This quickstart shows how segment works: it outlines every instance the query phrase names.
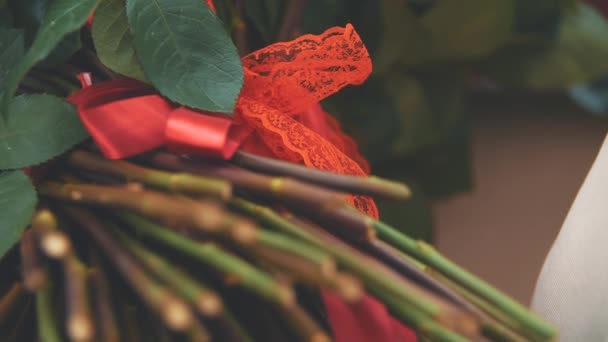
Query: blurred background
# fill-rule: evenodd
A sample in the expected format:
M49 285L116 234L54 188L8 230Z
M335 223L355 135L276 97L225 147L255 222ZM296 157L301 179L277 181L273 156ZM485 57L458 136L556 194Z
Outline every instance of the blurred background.
M276 41L282 41L307 33L319 33L332 26L352 23L370 51L374 66L373 76L363 86L347 88L323 103L324 108L338 119L347 133L354 137L374 173L409 183L415 193L408 203L379 203L382 218L417 237L434 243L446 255L526 304L530 301L540 267L599 148L608 128L608 1L540 0L249 0L245 1L215 1L218 12L237 40L249 44L243 49L251 51Z

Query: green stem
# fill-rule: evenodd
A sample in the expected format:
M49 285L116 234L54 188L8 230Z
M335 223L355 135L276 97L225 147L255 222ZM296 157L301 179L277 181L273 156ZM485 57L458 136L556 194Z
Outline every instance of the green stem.
M194 316L187 303L183 301L168 288L153 280L141 266L126 250L122 249L115 239L95 217L88 212L74 207L63 207L64 211L82 228L88 232L105 252L109 259L128 282L148 305L157 311L169 328L178 331L185 331L189 329L194 319Z
M95 333L92 315L89 303L89 289L87 285L87 271L85 265L73 254L63 260L66 306L67 310L65 323L67 334L72 341L88 341L92 339Z
M367 177L343 175L310 168L300 165L274 159L266 158L238 150L232 159L232 161L245 168L254 170L273 175L289 176L299 180L330 188L339 191L356 194L399 200L408 199L411 195L411 191L406 185L388 180L372 176Z
M138 233L143 234L190 256L227 274L236 275L241 282L243 286L274 302L284 305L292 305L294 301L294 294L291 288L277 282L268 275L262 271L258 270L246 262L235 256L226 252L216 245L212 243L199 243L182 236L166 228L155 223L134 215L125 213L118 215L121 219L137 229Z
M374 225L380 238L431 267L458 284L468 289L504 312L510 317L518 322L526 330L543 339L550 340L554 339L556 333L553 327L548 324L521 305L490 285L466 271L443 256L439 253L431 246L421 241L417 241L401 233L383 222L376 221Z
M122 160L112 161L108 160L102 157L85 151L78 150L69 154L68 158L68 162L75 167L90 171L105 173L113 176L120 177L128 181L138 181L147 185L173 192L177 192L195 195L212 196L222 200L226 200L231 197L232 191L230 183L216 178L207 178L186 173L173 173L146 168Z
M181 196L172 196L157 192L139 189L130 189L122 187L118 187L83 184L65 184L53 182L48 182L38 186L39 194L77 203L86 203L100 206L122 208L134 211L144 216L175 226L194 228L211 233L220 233L226 219L226 214L221 206L211 201L197 201Z
M293 223L278 214L269 208L257 205L239 198L233 198L229 204L258 219L261 223L303 240L333 256L337 261L339 265L359 278L368 286L374 286L380 289L386 295L395 297L409 303L427 316L439 320L450 320L455 313L446 312L438 302L431 300L427 294L416 286L410 283L405 279L396 276L382 265L363 255L332 236L319 230L314 231L311 227ZM391 298L384 298L388 300L395 300Z
M242 326L235 317L233 313L226 308L223 312L218 323L223 331L227 336L221 336L227 338L231 342L253 342L253 340L248 333Z
M46 274L42 267L42 262L40 253L37 247L37 243L34 231L32 229L28 229L23 234L21 238L20 248L22 272L23 282L25 286L29 291L34 292L41 288L46 281Z
M335 262L326 252L312 245L294 239L287 236L264 230L258 230L258 241L262 248L270 248L291 254L308 261L318 266L322 270L326 270L323 274L331 274L335 273Z
M114 231L122 243L143 263L150 269L164 282L170 285L180 295L198 308L199 312L205 316L212 317L220 314L223 308L223 304L221 298L213 291L205 287L183 272L178 269L171 263L154 253L148 250L141 244L130 238L125 234L116 229Z
M52 289L53 285L49 277L49 281L36 293L36 308L38 327L38 337L41 342L62 342L54 317L57 315L53 307L53 296Z
M94 292L95 312L100 334L100 341L105 342L114 342L120 340L120 334L118 326L112 304L113 301L111 292L107 277L104 271L101 267L97 254L94 254L94 258L96 262L96 268L91 270L88 275L89 277L89 282Z
M415 329L421 334L429 339L429 340L439 342L466 342L470 340L447 329L436 322L422 315L407 304L395 302L394 300L390 300L385 302L390 312Z
M206 326L199 320L195 320L190 330L187 334L190 339L190 341L199 342L207 342L212 340L211 335Z
M502 311L458 284L425 265L427 274L437 279L448 286L464 298L469 303L481 309L484 315L482 323L482 333L489 338L496 339L500 341L521 342L528 340L535 340L536 336L528 335L525 339L517 334L526 335L526 331L520 324L509 317Z
M51 211L45 209L37 212L32 219L31 226L33 230L38 238L42 251L49 257L56 259L62 259L69 255L72 249L71 242L65 233L57 229L57 221L54 215Z
M314 342L330 342L331 340L327 334L301 307L296 305L290 308L280 308L279 312L286 317L289 324L298 334L301 338L301 341Z

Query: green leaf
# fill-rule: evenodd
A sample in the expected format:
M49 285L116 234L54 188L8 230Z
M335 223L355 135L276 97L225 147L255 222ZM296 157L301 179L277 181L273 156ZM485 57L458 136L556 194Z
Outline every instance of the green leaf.
M562 11L564 6L563 0L537 0L533 1L525 0L514 0L514 31L518 33L527 34L548 39L552 38L557 34Z
M30 69L37 63L41 61L50 54L57 45L66 35L79 29L84 23L89 15L97 4L97 0L54 0L49 5L42 19L40 26L32 44L19 64L11 70L7 79L7 90L4 94L0 108L0 112L5 112L9 102L21 80Z
M243 69L236 48L220 21L201 0L127 0L127 15L134 34L135 47L147 79L164 95L178 103L199 109L230 114L232 113L243 82Z
M10 29L0 28L0 95L6 90L6 78L11 68L21 60L24 52L24 42L23 31L18 29Z
M391 149L386 146L391 146L401 133L400 124L401 114L397 109L385 88L385 79L373 76L360 86L354 87L347 87L323 102L323 106L333 115L337 118L346 132L355 139L365 157L373 164L392 157Z
M438 2L420 18L420 25L430 33L432 47L430 54L435 60L446 60L475 58L488 55L508 42L512 34L514 5L512 0L443 0Z
M31 45L39 28L41 22L50 0L8 0L9 6L14 17L14 24L16 27L21 28L25 31L25 38L26 46Z
M448 65L431 71L412 73L404 70L394 69L385 77L386 89L400 114L400 132L398 137L392 144L392 152L394 156L401 157L414 154L422 147L438 143L450 132L451 128L458 124L462 120L463 110L463 98L465 74L463 68L457 65Z
M382 73L390 69L390 67L396 64L413 65L422 63L425 59L431 47L431 34L420 25L415 15L406 2L399 0L382 0L382 6L383 14L384 34L381 38L381 42L377 57L374 61L374 66L375 72Z
M25 42L26 48L30 46L35 38L47 8L49 5L49 0L10 0L10 7L15 16L15 27L22 28L25 32ZM81 47L80 32L73 32L62 39L49 55L44 60L39 63L45 66L52 66L63 63L73 55Z
M399 157L410 155L423 146L431 145L439 141L441 136L441 132L438 126L438 121L435 113L426 98L425 90L420 82L410 74L393 70L391 74L386 78L386 86L387 92L394 103L396 108L400 114L400 132L397 139L392 143L391 148L392 154Z
M58 65L64 63L70 59L82 46L80 38L80 31L75 31L65 36L45 59L36 65L43 66L53 66Z
M36 193L30 179L21 171L14 171L0 173L0 209L0 242L0 258L9 251L14 244L18 241L22 233L29 223L32 217L37 201Z
M145 81L144 73L136 55L133 41L133 37L129 27L124 0L102 0L96 10L91 32L97 55L102 63L113 71L126 76L140 80Z
M14 26L14 22L13 15L9 8L7 7L0 7L0 27L3 28L13 28Z
M608 73L608 22L596 11L591 7L583 3L579 3L575 10L565 14L562 20L557 41L553 44L542 46L532 46L524 44L501 50L480 66L483 71L498 81L519 86L524 86L536 89L565 88L575 84L587 82L600 77Z
M76 144L86 139L88 135L81 122L74 106L57 97L49 95L22 95L14 98L9 104L6 128L0 128L0 169L14 169L37 164L43 162L63 153Z

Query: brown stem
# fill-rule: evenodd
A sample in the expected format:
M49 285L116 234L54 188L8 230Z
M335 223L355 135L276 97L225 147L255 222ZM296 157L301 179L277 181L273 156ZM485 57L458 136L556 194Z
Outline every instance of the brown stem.
M213 317L221 314L223 307L223 303L219 295L212 290L205 287L191 277L186 273L178 269L167 260L149 250L142 245L118 230L114 230L120 241L125 247L154 273L157 277L170 286L185 299L186 299L196 307L201 314L207 317Z
M108 280L104 271L101 267L99 263L97 263L97 267L89 272L89 283L92 289L94 295L93 298L94 299L95 315L97 319L98 332L100 337L100 342L115 342L120 340L120 335L114 312L112 305L112 296Z
M185 173L172 173L145 168L125 161L119 160L112 161L91 153L80 150L77 150L69 154L67 158L69 163L73 166L82 169L98 173L103 173L124 179L126 182L137 181L158 188L174 192L179 192L197 196L212 196L224 200L230 198L232 191L229 183L219 179L205 178Z
M66 314L66 329L68 337L73 341L91 341L95 333L95 329L89 303L89 290L87 284L87 271L85 265L73 254L63 260L63 264L65 283L65 292L67 313Z
M190 341L195 342L207 342L212 340L210 332L201 320L195 320L188 334Z
M308 259L295 255L285 251L268 248L260 247L254 249L255 254L262 258L262 259L287 272L297 278L302 279L306 279L317 283L321 283L326 278L334 277L336 272L333 260L327 266L317 264Z
M240 285L268 299L281 305L293 305L295 298L292 288L277 282L266 273L231 253L227 252L216 244L211 242L201 243L187 238L155 223L137 216L123 213L119 215L121 221L135 228L140 235L144 235L204 263L228 276L236 278Z
M65 207L64 210L78 225L89 233L96 241L123 276L127 281L137 292L147 304L159 313L169 328L179 331L183 331L187 330L191 327L193 320L193 314L188 305L174 294L170 289L157 283L144 271L142 266L129 254L125 250L121 248L117 242L97 220L95 217L86 211L75 207Z
M407 257L401 254L391 246L381 241L377 240L371 242L367 248L372 253L393 269L404 276L418 283L425 288L439 295L457 305L474 314L479 317L482 312L456 292L434 278L412 263L408 261Z
M292 177L297 179L333 189L339 191L356 194L399 200L407 199L411 196L411 192L409 188L403 184L372 176L368 177L352 176L337 174L309 168L305 166L274 159L267 158L242 151L238 151L231 160L242 167L273 175L279 175Z
M28 229L23 234L21 238L20 248L21 258L21 262L23 281L25 288L32 292L34 292L42 288L46 281L46 273L42 266L40 251L37 248L37 243L34 231L32 229Z
M185 197L167 195L156 192L131 188L118 187L83 184L65 184L48 182L39 186L39 191L42 195L78 203L86 203L94 205L128 209L147 217L153 218L170 226L197 228L209 232L216 232L221 229L225 218L224 210L214 202L195 201Z
M312 342L330 342L331 340L325 331L321 328L318 325L303 309L296 305L290 308L281 308L280 312L285 315L289 323L296 332L301 336L303 341Z
M166 153L157 153L150 158L150 162L159 167L171 170L184 170L198 174L226 179L231 182L236 189L262 196L269 199L275 200L297 211L316 218L326 227L333 229L335 233L354 240L365 241L373 238L375 234L372 226L373 220L364 216L353 210L349 210L344 195L313 185L308 184L292 179L280 177L272 177L258 174L227 164L209 162L205 163L188 160Z
M122 306L122 310L120 312L121 321L123 322L124 331L123 334L125 337L124 341L135 342L143 342L142 334L140 330L138 319L138 314L136 306L131 304L127 304Z
M23 285L19 282L15 282L8 292L4 296L0 298L0 324L2 323L9 317L13 310L20 301L20 300L25 293ZM42 285L44 286L44 282Z
M457 307L417 284L397 273L385 265L359 251L326 232L322 228L298 218L288 213L284 213L286 219L304 230L320 245L333 246L327 250L332 253L338 262L339 266L352 273L362 280L365 284L367 289L373 289L376 296L386 304L390 302L399 302L408 303L409 308L407 312L419 317L425 317L457 330L462 330L466 335L475 333L479 328L477 318ZM417 322L422 325L422 320Z
M31 224L32 229L34 230L38 238L42 251L49 257L56 259L62 259L68 256L72 251L71 243L67 235L63 232L58 230L55 216L49 210L45 209L35 214Z
M172 154L159 152L151 156L149 161L156 166L165 169L176 171L184 171L207 176L225 179L231 183L238 189L257 194L261 194L273 199L292 202L297 205L316 208L322 205L335 202L344 203L344 199L341 194L318 187L290 179L279 177L273 177L252 172L224 162L204 160L198 161L184 159Z

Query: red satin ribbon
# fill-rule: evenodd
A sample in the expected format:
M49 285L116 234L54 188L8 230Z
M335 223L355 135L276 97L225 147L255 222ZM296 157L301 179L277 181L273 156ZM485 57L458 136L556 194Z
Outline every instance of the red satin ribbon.
M194 153L226 159L230 158L252 130L244 125L235 125L230 118L210 113L205 114L188 108L175 106L165 99L154 93L154 89L144 83L130 79L120 79L96 84L86 87L67 99L77 107L81 120L105 156L110 159L120 159L134 155L165 145L172 151L179 153Z

